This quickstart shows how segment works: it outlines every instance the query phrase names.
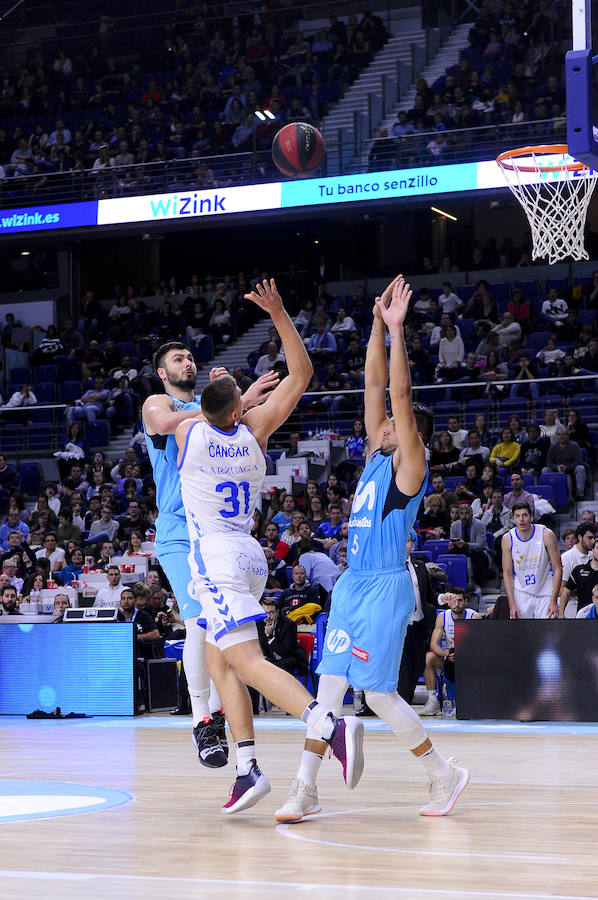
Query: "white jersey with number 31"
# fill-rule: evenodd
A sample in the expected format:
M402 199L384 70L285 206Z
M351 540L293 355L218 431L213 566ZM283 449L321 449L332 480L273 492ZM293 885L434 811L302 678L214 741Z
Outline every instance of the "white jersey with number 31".
M522 540L517 534L517 528L512 528L509 532L511 543L511 552L513 561L514 585L515 589L523 593L537 595L550 595L552 591L553 570L544 541L545 525L533 524L532 533L527 540Z
M191 536L234 532L249 534L253 524L253 514L259 498L266 470L266 461L260 446L248 427L243 424L237 425L232 433L223 432L203 421L198 421L192 425L187 433L186 442L178 468L180 477L182 497Z

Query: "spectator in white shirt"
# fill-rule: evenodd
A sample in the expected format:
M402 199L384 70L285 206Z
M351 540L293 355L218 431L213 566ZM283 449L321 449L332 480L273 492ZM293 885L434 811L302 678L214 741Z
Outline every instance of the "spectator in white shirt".
M423 314L428 312L430 308L431 298L428 288L422 287L419 292L420 296L415 302L413 307L415 312L419 314Z
M452 313L459 309L464 305L462 300L453 292L453 287L451 283L446 280L442 285L442 292L439 297L439 303L443 312Z
M37 398L31 389L31 385L25 383L22 388L14 392L8 401L6 405L7 408L14 408L30 406L37 404Z
M64 566L65 556L65 551L57 546L57 540L55 532L48 532L44 538L44 546L36 552L36 558L45 558L50 560L50 569L52 573L58 571Z
M563 567L562 583L566 584L574 568L592 560L592 549L596 535L596 525L591 523L586 522L577 526L576 533L577 542L571 549L564 552L561 556Z
M546 344L537 354L537 359L539 359L542 365L548 367L556 367L565 356L565 352L557 346L556 340L550 336Z
M447 326L445 337L441 338L439 345L439 362L436 373L439 378L450 381L460 376L458 370L462 367L464 359L464 346L462 338L457 335L456 327L452 324Z
M559 325L564 322L567 316L568 306L565 300L558 297L557 289L551 288L548 292L547 298L542 304L541 313L549 326Z
M448 430L453 442L453 446L460 450L464 447L468 437L468 430L460 428L459 420L457 416L448 416Z
M115 564L109 566L107 570L107 575L108 585L99 589L96 595L93 606L96 607L102 607L117 608L120 604L121 593L125 590L125 586L120 583L121 575L119 567Z
M522 332L520 324L514 320L512 313L506 311L502 317L501 322L490 331L490 334L497 334L499 342L499 347L505 347L511 341L521 341L522 336Z
M441 339L446 336L447 327L452 324L450 316L448 313L442 313L440 317L440 324L435 326L432 331L430 337L430 346L431 348L439 345ZM460 330L458 326L454 326L458 337L461 338Z
M275 362L284 361L285 358L283 353L279 351L277 343L274 341L270 341L267 346L267 353L259 358L254 370L257 379L269 371L273 369Z
M7 559L5 559L2 565L2 574L6 576L9 580L9 583L17 590L17 594L22 594L23 580L16 575L17 569L17 565L15 559L11 557Z
M346 335L353 331L358 330L352 317L348 316L344 308L340 306L337 313L337 318L330 329L331 332L336 334L338 333Z

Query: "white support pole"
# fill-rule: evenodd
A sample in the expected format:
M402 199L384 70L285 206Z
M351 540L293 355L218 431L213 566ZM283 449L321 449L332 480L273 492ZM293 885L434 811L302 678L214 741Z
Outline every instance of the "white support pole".
M572 0L572 50L583 50L592 47L591 26L591 0Z

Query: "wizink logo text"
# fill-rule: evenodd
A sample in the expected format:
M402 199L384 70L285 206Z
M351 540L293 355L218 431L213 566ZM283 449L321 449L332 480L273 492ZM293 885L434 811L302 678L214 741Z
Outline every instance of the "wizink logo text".
M43 213L37 212L32 214L28 213L14 213L9 216L1 216L2 229L23 228L27 228L33 226L39 226L47 224L57 224L60 220L60 213L56 212L50 213Z
M197 192L190 195L179 196L175 194L167 199L150 200L150 204L153 218L171 218L175 217L205 215L228 211L225 206L226 197L217 193L210 197L199 196Z

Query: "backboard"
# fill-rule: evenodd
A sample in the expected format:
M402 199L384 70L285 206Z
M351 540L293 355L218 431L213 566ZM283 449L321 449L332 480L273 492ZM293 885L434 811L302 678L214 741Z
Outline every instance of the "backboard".
M598 61L598 56L593 54L592 21L592 0L572 0L572 49L566 55L565 65L566 79L567 129L567 142L570 156L598 171L598 130L595 126L598 121L596 104L597 92L594 83L598 73L595 66Z

